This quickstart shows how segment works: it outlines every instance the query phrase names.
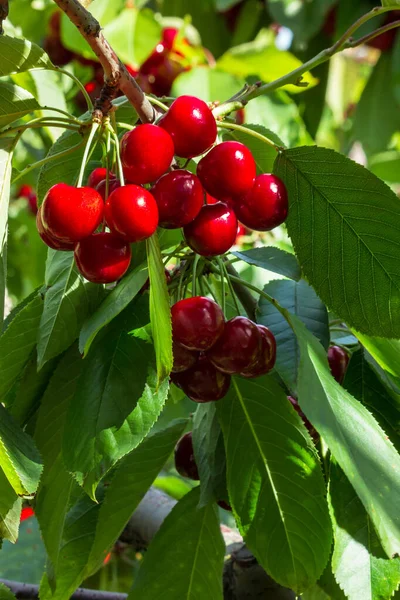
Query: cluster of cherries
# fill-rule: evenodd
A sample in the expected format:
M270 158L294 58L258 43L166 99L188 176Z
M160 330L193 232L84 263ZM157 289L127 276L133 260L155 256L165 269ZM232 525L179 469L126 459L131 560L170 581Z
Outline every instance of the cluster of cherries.
M120 154L126 185L122 185L112 173L97 169L90 176L88 186L78 188L62 183L56 184L49 190L37 215L37 228L43 240L48 246L60 250L74 250L77 266L88 280L97 283L110 283L121 278L129 267L131 252L129 244L147 239L154 234L158 226L169 229L182 228L188 246L200 255L213 256L225 253L234 245L238 231L238 218L247 228L267 232L287 219L288 201L284 183L272 174L256 175L256 165L250 150L241 142L227 141L216 145L217 127L214 116L206 103L192 96L181 96L175 100L157 124L140 124L123 136L120 145ZM195 174L183 168L173 168L174 155L188 160L203 154Z
M268 328L257 324L245 317L239 316L226 321L221 307L215 302L205 297L198 296L181 300L173 305L171 309L174 359L172 381L185 392L188 397L198 403L217 401L226 395L230 386L231 375L237 374L247 378L254 378L267 373L274 367L276 356L276 344L275 337Z

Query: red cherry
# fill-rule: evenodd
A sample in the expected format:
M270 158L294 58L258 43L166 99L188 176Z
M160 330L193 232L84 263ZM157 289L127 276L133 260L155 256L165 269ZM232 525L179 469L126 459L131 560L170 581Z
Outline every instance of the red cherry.
M105 210L105 217L109 228L129 242L137 242L149 238L156 231L158 224L158 210L156 202L151 193L142 187L135 185L127 185L118 188L111 193L106 201Z
M120 187L121 187L119 180L115 179L109 179L108 191L108 195L106 198L106 179L103 179L96 187L96 189L103 199L105 202L107 198L114 190L115 190Z
M27 184L22 184L18 190L16 194L16 197L19 198L23 197L25 198L29 198L29 196L34 192L33 187Z
M174 42L178 34L178 29L170 27L168 27L163 29L162 36L162 42L166 48L170 50L173 48Z
M172 371L173 373L177 373L185 371L192 367L197 361L199 356L199 352L191 351L174 341L173 342L173 355L174 359Z
M341 384L343 382L349 361L349 356L345 350L339 346L331 346L328 350L328 361L331 372L336 381Z
M88 187L97 188L97 187L101 181L105 180L107 177L107 169L102 167L97 167L99 168L94 169L89 176L88 179L87 183ZM115 174L110 171L109 172L109 179L114 179L116 178Z
M190 350L204 351L210 349L216 342L223 332L225 323L224 316L221 307L215 302L205 297L198 296L184 299L174 304L171 310L173 340Z
M215 204L219 202L219 200L218 200L212 196L207 193L206 194L206 204Z
M312 438L315 440L319 437L317 432L313 426L307 418L301 409L298 403L297 399L296 399L292 396L288 396L288 399L291 403L293 407L296 411L302 420Z
M120 279L125 273L129 266L131 258L131 250L129 244L113 233L103 232L89 236L77 244L75 248L75 259L78 269L84 276L88 280L94 283L111 283Z
M216 140L217 132L216 120L208 106L204 101L192 96L179 96L171 105L167 113L160 119L159 123L160 127L164 128L172 137L175 149L175 153L180 157L189 158L202 154L208 150Z
M41 206L36 215L36 224L38 232L43 242L49 247L53 249L63 251L67 251L74 250L75 243L71 242L66 242L58 239L45 231L43 227Z
M184 435L178 442L175 448L174 458L175 460L175 467L177 471L182 477L186 477L195 480L199 480L199 476L197 466L195 461L192 438L192 431Z
M31 507L27 506L28 507L23 507L21 513L20 518L20 522L22 522L30 518L35 514L33 509Z
M214 346L207 353L207 357L213 364L217 368L225 373L234 374L253 369L257 364L261 348L261 336L256 324L246 317L239 316L233 318L226 322L224 331Z
M150 183L160 178L169 168L173 159L174 151L174 146L170 135L163 128L150 124L137 125L133 130L128 132L122 137L121 144L121 158L126 178L130 183L139 184L143 184Z
M28 203L30 211L35 215L37 214L38 207L37 204L37 196L33 191L28 197Z
M247 378L256 378L269 372L273 369L276 359L276 339L270 330L266 327L262 325L256 325L261 336L261 344L260 351L255 364L244 370L239 374Z
M197 253L204 256L213 256L223 254L229 250L234 245L237 233L238 224L234 211L225 203L219 202L215 204L203 206L195 220L184 227L184 236L189 246Z
M205 357L201 357L192 368L180 373L172 374L171 379L175 383L181 388L190 399L196 402L201 403L211 402L219 400L225 396L229 389L231 376L216 369Z
M204 195L203 189L198 178L187 170L176 170L166 174L158 180L152 190L152 193L158 205L160 226L166 228L180 228L194 220L200 211L203 205Z
M216 146L205 156L200 161L197 168L197 174L205 190L212 196L221 200L233 199L244 196L252 189L256 175L256 165L251 152L244 144L234 141L226 141Z
M272 174L264 174L257 177L251 191L245 196L234 203L234 209L238 218L245 226L257 231L268 231L276 227L281 224L286 220L288 212L288 199L286 187L282 180Z
M89 187L85 187L77 188L63 183L59 183L50 188L45 197L42 206L42 219L44 230L52 236L67 242L77 242L90 235L94 232L103 220L104 203L97 191Z

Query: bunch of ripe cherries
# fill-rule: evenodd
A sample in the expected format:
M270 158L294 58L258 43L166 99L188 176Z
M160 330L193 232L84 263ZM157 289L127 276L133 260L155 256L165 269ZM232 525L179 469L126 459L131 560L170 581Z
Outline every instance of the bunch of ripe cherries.
M216 145L217 125L214 117L206 102L191 96L181 96L175 100L157 124L141 124L123 135L120 144L120 155L126 184L122 185L116 176L101 169L93 170L86 187L75 187L60 182L49 189L37 214L37 228L44 242L52 248L59 250L74 250L77 267L87 280L97 283L110 283L119 280L128 269L131 258L130 243L139 242L153 236L158 226L169 229L182 228L188 246L200 255L213 256L224 254L234 245L238 229L238 220L247 228L259 231L267 231L283 223L287 216L288 206L287 192L283 182L273 174L256 175L256 164L251 152L245 145L237 141L225 141ZM203 154L195 174L184 168L175 168L174 155L188 160Z

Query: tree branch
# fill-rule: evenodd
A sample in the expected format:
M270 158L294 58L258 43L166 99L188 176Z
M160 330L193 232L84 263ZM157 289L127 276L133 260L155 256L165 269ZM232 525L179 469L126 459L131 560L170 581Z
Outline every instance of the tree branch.
M71 21L78 29L98 58L103 68L106 81L108 88L113 88L120 89L126 96L137 112L142 122L153 122L157 116L157 112L147 99L144 93L135 80L129 73L112 48L104 36L101 30L100 24L82 4L79 0L54 0L57 5L61 8Z
M9 11L9 4L8 0L0 0L0 34L4 34L3 25L3 21L7 18Z
M18 600L29 600L38 598L39 592L39 586L34 584L28 584L4 579L0 579L0 584L2 584L9 588L14 594ZM126 600L127 594L108 592L90 589L80 588L71 596L71 600Z

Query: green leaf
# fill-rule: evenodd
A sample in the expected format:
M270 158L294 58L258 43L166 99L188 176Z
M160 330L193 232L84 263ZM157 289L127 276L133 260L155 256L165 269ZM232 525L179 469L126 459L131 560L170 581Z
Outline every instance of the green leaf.
M36 344L37 333L43 308L43 302L40 296L36 294L24 308L16 315L0 338L0 401L3 401L6 395L11 389L30 358Z
M330 560L323 574L316 584L310 588L302 595L301 600L346 600L346 597L336 581L332 572L331 562Z
M400 152L391 149L390 151L382 152L369 158L368 166L369 170L381 179L389 183L400 183Z
M378 337L373 337L359 333L354 331L354 333L359 340L381 367L383 369L395 377L400 377L400 367L399 363L400 349L400 340L389 339L385 339Z
M285 26L292 30L298 43L306 42L312 38L323 26L327 13L336 0L309 0L305 3L294 0L270 0L268 4L268 9L273 19L280 24Z
M148 278L147 262L141 264L125 276L104 300L93 314L89 316L83 324L79 339L79 348L82 354L86 356L94 339L101 329L108 324L124 310L140 291Z
M171 598L184 598L190 600L205 598L216 600L223 600L222 575L225 547L221 533L215 504L210 504L200 509L197 508L200 495L199 489L195 488L181 500L177 504L165 520L149 548L136 578L131 592L128 596L128 600L139 598L143 600L153 600L162 596L167 589Z
M400 337L400 320L397 316L400 299L400 278L397 273L400 256L398 233L400 229L400 206L397 196L380 180L360 165L331 150L314 147L305 147L285 151L277 158L274 172L283 179L288 188L290 205L287 227L303 272L322 300L341 318L362 333L384 337Z
M14 138L4 138L0 140L0 231L0 321L3 321L4 309L4 302L6 286L7 266L7 230L8 212L10 187L12 151L14 142ZM2 38L4 36L0 36L0 45ZM1 357L0 364L1 366ZM1 389L1 381L0 384Z
M224 130L223 139L234 140L238 141L246 145L251 151L255 160L257 168L257 174L272 173L274 162L278 153L275 148L267 143L244 132L235 130L236 131L228 131ZM254 131L266 137L279 146L284 146L284 144L276 134L261 125L246 125L248 124L242 126L250 131Z
M382 6L391 6L396 7L400 5L400 0L382 0Z
M172 86L172 95L177 96L187 94L191 94L202 99L207 102L217 101L234 95L244 84L244 80L238 78L221 70L216 69L212 69L207 66L196 67L179 75L175 80Z
M292 314L296 314L304 324L321 342L327 350L329 343L329 326L327 310L312 288L303 280L296 282L285 280L275 280L265 286L264 291L273 297ZM257 321L271 329L276 338L277 344L277 355L275 369L292 393L296 394L297 376L300 360L299 346L295 335L284 317L270 302L261 297L258 306Z
M287 316L298 338L301 358L299 367L298 386L298 400L301 408L327 444L336 460L347 476L367 511L376 529L384 549L389 558L400 553L400 514L393 499L400 495L400 457L376 421L361 403L356 400L334 380L330 373L325 350L297 318L288 314Z
M36 518L31 518L21 522L17 544L12 544L6 540L3 544L1 554L0 577L10 580L19 581L23 583L38 584L45 568L45 550L40 535L38 524Z
M273 246L265 246L267 247L253 248L249 250L238 252L232 252L233 255L247 263L297 281L301 280L301 270L295 255L291 254Z
M7 539L14 543L17 541L18 535L22 502L8 480L1 468L0 469L0 539Z
M45 295L44 306L39 329L37 346L39 370L48 360L58 355L70 346L77 337L84 321L91 313L103 291L101 286L87 282L76 268L72 252L61 252L49 249L45 279L47 290Z
M0 90L0 127L3 127L39 108L40 106L35 98L28 92L19 86L3 81Z
M0 68L0 76L31 70L31 69L54 68L48 56L39 46L24 39L14 38L3 34L0 38L0 54L2 57Z
M0 583L0 600L16 600L16 597L8 587L2 583Z
M234 377L229 394L216 405L224 436L227 460L227 479L230 502L239 528L248 546L264 569L279 583L299 593L317 581L324 569L329 557L331 541L331 529L324 482L317 454L307 431L282 390L271 377L265 376L256 380L245 380Z
M349 600L375 600L390 599L400 584L400 558L390 560L385 557L369 517L345 475L338 465L333 462L330 469L330 493L331 513L333 517L335 545L332 560L333 571L337 581Z
M150 286L150 319L156 355L158 384L166 378L171 373L173 361L172 348L172 332L169 297L162 259L157 234L146 240Z

